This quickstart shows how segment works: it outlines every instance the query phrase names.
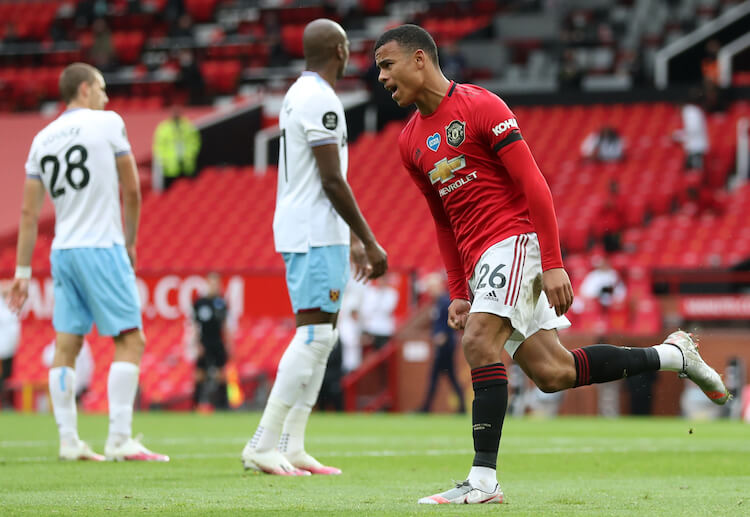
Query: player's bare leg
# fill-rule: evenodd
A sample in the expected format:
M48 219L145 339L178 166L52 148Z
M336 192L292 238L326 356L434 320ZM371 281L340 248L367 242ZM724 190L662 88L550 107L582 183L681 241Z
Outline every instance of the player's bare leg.
M108 460L123 461L150 461L165 462L170 460L168 456L152 452L140 443L139 438L132 438L132 428L133 406L138 385L139 365L145 345L145 337L139 328L122 333L114 338L115 346L114 358L110 368L108 379L109 425L109 433L105 446L105 455Z
M420 499L419 504L470 504L503 503L504 497L497 481L496 464L503 423L508 401L507 376L501 357L503 347L513 330L507 319L488 313L472 313L468 317L462 342L465 357L471 368L472 382L475 395L472 408L473 433L475 456L467 479L449 490Z
M723 404L728 400L728 392L719 375L703 361L691 336L683 331L676 331L669 335L663 343L650 347L634 348L600 344L580 348L569 351L562 346L555 330L541 330L525 340L514 355L514 359L541 390L550 393L578 386L608 382L650 371L665 370L674 371L693 380L714 403Z

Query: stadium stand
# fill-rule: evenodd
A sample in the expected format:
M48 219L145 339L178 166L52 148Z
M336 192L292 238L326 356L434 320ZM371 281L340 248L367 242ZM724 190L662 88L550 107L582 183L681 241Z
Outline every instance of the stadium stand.
M520 108L515 111L556 196L563 244L569 252L566 261L576 286L588 269L590 253L598 253L597 248L589 248L589 237L610 179L617 178L627 196L628 225L624 235L625 250L612 256L612 263L625 274L630 292L638 293L636 307L616 306L613 328L624 333L648 333L657 331L662 324L647 274L654 267L730 266L750 255L750 236L742 215L750 196L750 187L744 187L730 194L722 191L734 149L718 145L711 160L718 169L713 191L724 196L722 213L697 213L698 207L684 196L687 183L679 147L661 141L680 124L673 106L665 104ZM254 269L279 270L284 266L270 244L276 173L257 175L249 168L215 167L204 170L195 181L181 180L164 194L148 193L144 199L139 257L141 270L162 271L245 270L250 263ZM390 253L392 267L425 273L442 267L426 206L400 166L397 155L392 152L402 125L395 121L378 134L366 134L350 147L351 184L368 219ZM171 403L187 396L191 387L191 367L181 359L185 349L182 326L158 318L148 323L149 351L143 363L154 371L143 380L141 400L144 405ZM241 321L235 344L240 372L248 378L261 373L269 377L292 331L286 318L249 318ZM581 164L577 156L580 138L606 121L620 128L626 140L633 142L627 161L616 164ZM48 321L26 320L23 353L32 357L52 336ZM750 116L750 104L737 104L725 115L710 118L710 132L717 137L740 116ZM579 330L597 331L601 316L594 308L572 317ZM51 232L40 234L34 265L35 271L46 271ZM41 365L21 360L15 379L36 379L43 374ZM85 400L88 408L102 409L104 384L96 380ZM0 271L11 271L15 260L13 247L6 247L0 255ZM675 211L670 203L661 203L662 195L675 200ZM647 212L652 214L650 224L643 225ZM92 345L99 351L99 338L93 338Z
M109 108L122 113L140 149L139 164L148 165L149 134L133 129L130 115L157 111L189 97L180 80L180 50L194 51L211 103L221 97L233 98L249 87L271 92L282 90L299 69L302 29L307 21L323 15L341 20L350 32L352 54L346 83L364 89L362 78L372 63L371 45L382 29L404 21L418 22L434 34L439 44L456 42L467 60L467 79L503 92L528 91L556 92L568 85L560 78L566 64L573 66L575 90L618 90L650 83L653 57L657 49L720 15L738 2L715 0L660 2L649 0L577 0L554 12L555 2L392 2L361 0L349 10L338 10L327 4L303 7L270 6L249 0L185 0L185 14L164 12L166 0L122 1L108 2L102 15L111 31L116 63L106 75L111 97ZM750 231L745 223L745 208L750 200L750 187L725 190L736 152L734 134L738 119L750 116L750 102L733 102L725 112L708 115L708 126L712 147L702 184L684 172L682 151L668 137L680 124L678 108L664 101L583 105L512 106L555 196L566 264L577 288L600 247L593 244L598 218L612 180L618 181L625 205L623 248L610 259L626 280L632 302L614 307L611 330L623 334L652 335L662 328L660 308L653 293L651 275L655 268L733 267L750 257ZM179 181L167 193L145 192L139 247L139 269L153 272L280 271L284 265L272 247L271 221L275 194L275 172L258 175L248 166L207 167L194 181ZM58 75L67 62L89 59L92 43L90 2L71 0L11 0L0 3L0 111L35 111L56 100ZM422 274L442 268L426 206L393 153L402 122L392 122L377 133L366 133L350 146L350 181L366 216L389 253L390 264L397 269ZM192 387L192 365L185 355L187 331L182 316L176 320L159 317L145 319L149 345L143 361L140 401L142 407L187 407ZM238 322L234 350L240 376L253 390L272 377L279 358L293 331L289 317L248 314ZM24 320L23 338L13 379L20 398L23 386L43 385L46 374L37 354L54 336L49 320L29 316ZM582 138L606 123L615 127L627 143L627 160L611 164L581 163L578 152ZM100 369L83 401L85 409L100 411L106 406L104 369ZM42 227L32 265L37 275L49 272L50 225ZM586 332L600 332L602 316L594 307L570 316L576 329ZM112 351L96 333L89 337L97 366L107 364ZM14 245L0 247L0 274L11 275L15 262ZM175 33L179 15L186 14L190 23ZM0 242L11 242L13 235L0 235ZM749 72L735 73L741 83Z

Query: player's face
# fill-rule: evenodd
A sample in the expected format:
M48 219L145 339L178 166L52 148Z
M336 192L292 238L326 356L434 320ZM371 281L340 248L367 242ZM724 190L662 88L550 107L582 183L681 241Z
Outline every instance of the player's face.
M391 41L378 48L375 54L376 64L380 71L378 79L392 94L392 98L400 107L406 107L414 103L421 87L421 74L415 58L416 53L406 52L395 41Z
M218 275L212 274L207 277L208 289L208 294L212 296L218 296L221 291L221 279Z
M89 108L95 110L102 110L109 100L105 90L106 86L103 78L100 74L96 74L96 78L90 86L89 101Z

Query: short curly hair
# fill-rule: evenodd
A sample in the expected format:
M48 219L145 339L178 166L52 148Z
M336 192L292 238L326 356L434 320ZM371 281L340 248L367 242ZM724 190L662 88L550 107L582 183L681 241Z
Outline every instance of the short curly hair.
M426 53L436 66L439 65L437 45L431 35L421 27L411 24L405 24L389 30L382 34L376 42L374 47L373 52L390 41L395 41L399 46L408 51L412 52L421 49Z

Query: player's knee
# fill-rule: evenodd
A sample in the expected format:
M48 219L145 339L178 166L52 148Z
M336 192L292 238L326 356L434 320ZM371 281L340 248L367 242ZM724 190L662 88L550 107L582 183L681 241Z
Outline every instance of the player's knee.
M570 388L575 384L575 372L570 372L565 368L559 368L555 365L545 366L540 368L532 374L532 379L542 392L549 393L553 393Z
M492 349L492 341L486 333L482 332L482 327L471 329L467 329L462 338L462 345L465 357L471 368L476 368L484 365L491 364L499 361L498 352Z
M145 337L142 331L138 329L132 331L126 332L119 335L114 338L115 344L121 351L122 357L137 364L141 358L145 348Z

